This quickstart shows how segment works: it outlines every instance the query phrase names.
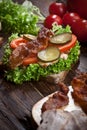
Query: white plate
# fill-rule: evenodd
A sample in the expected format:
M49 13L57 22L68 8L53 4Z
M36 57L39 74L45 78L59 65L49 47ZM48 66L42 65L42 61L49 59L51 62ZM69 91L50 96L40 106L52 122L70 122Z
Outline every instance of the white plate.
M48 98L54 94L54 93L51 94L45 97L39 101L33 106L32 111L32 115L34 120L37 124L38 126L40 124L41 118L41 109L43 104ZM63 109L65 111L69 111L69 112L73 110L81 110L80 106L79 106L76 104L75 104L71 94L72 90L73 92L72 86L69 86L69 90L68 94L69 100L69 104L66 106L65 107L61 107L61 109ZM56 93L56 92L55 91L55 93Z

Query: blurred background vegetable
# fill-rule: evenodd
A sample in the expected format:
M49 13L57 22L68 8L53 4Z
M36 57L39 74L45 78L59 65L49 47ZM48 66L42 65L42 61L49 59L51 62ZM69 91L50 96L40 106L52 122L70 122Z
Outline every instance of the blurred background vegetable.
M52 24L55 23L59 25L62 25L62 18L59 16L55 14L53 14L48 16L47 16L45 20L44 21L44 26L49 29L53 28L52 27Z
M59 26L60 24L64 26L69 25L71 26L72 33L74 33L77 37L80 42L87 42L87 0L67 0L67 2L61 1L61 2L58 0L58 2L55 2L51 3L49 7L48 6L49 16L47 16L44 22L45 27L50 28L52 28L53 23L55 23L56 22ZM56 18L53 17L56 15Z
M72 28L73 33L77 36L79 41L82 42L87 42L87 20L86 20L81 19L73 23L71 28Z
M49 9L50 14L56 14L60 16L60 17L64 17L62 16L66 13L67 9L67 7L64 3L52 2L54 3L50 4Z
M43 22L44 18L41 14L39 8L35 7L37 6L32 5L32 3L31 2L26 0L27 1L23 1L25 2L21 5L17 3L15 3L11 0L1 0L0 3L0 19L2 26L2 32L7 33L22 33L20 34L24 33L37 34L39 28L38 28L37 24L39 20L42 20Z
M68 11L73 12L75 12L79 14L82 18L87 19L87 0L67 0L67 7Z
M63 25L66 25L64 26L68 25L72 26L72 24L76 21L80 19L80 17L77 13L73 13L67 12L63 17Z

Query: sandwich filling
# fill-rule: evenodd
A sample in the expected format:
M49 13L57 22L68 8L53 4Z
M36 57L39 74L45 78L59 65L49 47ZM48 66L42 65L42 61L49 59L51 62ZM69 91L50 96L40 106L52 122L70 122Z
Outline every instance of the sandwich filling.
M8 42L5 46L4 49L3 64L5 64L8 68L9 69L5 71L5 75L7 79L17 84L20 84L24 82L24 81L39 80L41 76L42 77L45 77L51 74L56 74L61 72L62 71L69 70L71 69L71 65L75 64L79 57L80 51L80 46L76 36L73 34L72 33L69 26L64 27L60 26L54 24L52 30L48 30L47 28L42 27L39 31L37 36L33 36L29 34L20 35L20 36L17 34L13 34L9 37Z

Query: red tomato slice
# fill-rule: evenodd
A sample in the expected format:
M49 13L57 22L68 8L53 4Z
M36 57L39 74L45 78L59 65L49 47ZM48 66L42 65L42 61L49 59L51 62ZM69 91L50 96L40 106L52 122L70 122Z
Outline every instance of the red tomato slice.
M76 45L77 38L73 33L72 38L72 40L64 45L62 46L58 46L58 47L61 52L65 52L69 50Z
M69 50L73 47L75 46L77 39L77 38L73 33L72 35L72 40L69 42L63 45L59 45L51 43L48 44L48 46L54 46L58 47L61 52L65 52ZM31 55L28 56L24 59L22 64L26 66L33 63L37 63L38 61L37 55L35 54L33 55L29 56ZM28 41L22 38L18 38L14 40L10 43L11 48L15 49L16 47L22 44L26 44ZM47 45L46 44L46 46L47 46ZM40 47L40 49L41 49L41 48Z
M25 44L28 42L27 40L21 37L18 38L11 41L10 46L13 50L14 49L20 45Z
M49 46L54 46L52 45L57 46L61 52L65 52L69 50L76 45L77 38L73 33L72 35L72 40L69 42L63 45L59 45L55 44L55 45L53 43L49 43Z
M27 57L24 59L22 64L25 66L26 66L33 63L37 63L38 62L38 58L36 56L34 57L29 57L31 56Z

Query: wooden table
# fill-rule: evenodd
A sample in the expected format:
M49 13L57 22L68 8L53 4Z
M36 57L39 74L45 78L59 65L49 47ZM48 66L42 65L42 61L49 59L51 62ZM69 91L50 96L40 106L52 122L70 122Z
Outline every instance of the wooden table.
M31 112L32 110L33 105L38 101L45 96L58 90L58 88L56 85L48 83L48 82L41 80L38 82L29 82L25 83L22 85L16 85L12 83L8 82L2 77L1 72L0 75L0 130L28 130L33 129L35 130L37 127L32 118ZM78 65L77 69L78 69L81 71L87 72L87 49L86 44L82 44L81 51L80 62ZM34 4L39 7L42 13L46 16L48 15L48 7L50 3L54 1L55 0L31 0L33 3ZM64 81L65 83L69 85L72 78L75 74L75 71L73 70L71 70ZM22 3L23 1L24 0L19 0L19 3Z

